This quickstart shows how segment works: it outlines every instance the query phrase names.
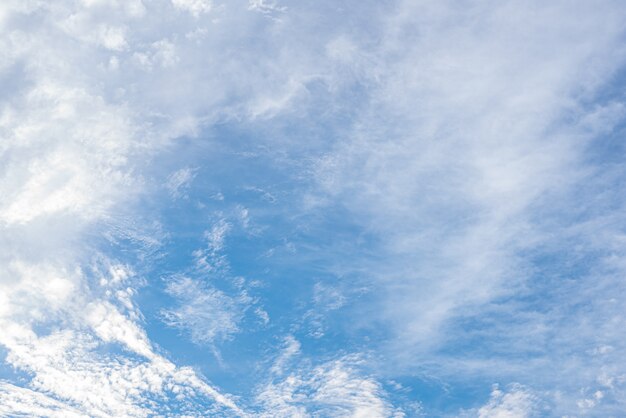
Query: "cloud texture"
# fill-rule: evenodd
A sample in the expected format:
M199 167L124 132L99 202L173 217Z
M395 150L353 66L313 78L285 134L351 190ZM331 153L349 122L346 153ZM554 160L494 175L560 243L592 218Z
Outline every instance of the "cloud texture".
M118 0L6 1L0 7L0 246L0 413L4 416L341 416L351 417L450 416L504 417L555 416L612 416L625 408L624 361L624 235L623 91L625 7L619 2L414 1L297 3L288 1Z

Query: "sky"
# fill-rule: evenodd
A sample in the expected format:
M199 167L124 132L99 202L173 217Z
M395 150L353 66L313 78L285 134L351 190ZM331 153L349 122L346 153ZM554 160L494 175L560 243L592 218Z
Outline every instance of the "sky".
M0 4L0 417L439 417L443 418L620 417L626 410L626 143L626 6L622 1L408 0L312 1L272 0L3 0Z

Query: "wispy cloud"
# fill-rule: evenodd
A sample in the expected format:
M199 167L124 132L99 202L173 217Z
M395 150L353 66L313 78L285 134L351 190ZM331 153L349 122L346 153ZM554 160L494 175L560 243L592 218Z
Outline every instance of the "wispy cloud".
M522 387L512 387L511 390L504 392L497 387L493 389L489 402L478 410L478 418L503 418L507 417L514 418L523 418L533 416L539 412L536 403L536 398L530 393Z
M167 181L165 185L170 194L173 198L177 198L186 197L186 194L190 187L193 180L196 175L197 170L187 167L178 170L174 172L168 176Z
M388 18L380 47L374 54L379 83L352 132L319 162L316 176L322 192L349 210L365 229L380 237L379 256L373 261L357 258L355 270L367 266L379 289L387 295L379 307L396 331L393 341L397 355L410 354L456 337L446 333L446 324L475 307L521 290L539 267L525 255L558 231L544 222L549 205L579 205L574 189L582 182L592 182L585 159L590 145L623 118L620 106L610 102L598 102L590 108L599 79L608 80L621 64L622 27L618 18L605 18L614 5L608 1L598 8L579 7L563 10L560 5L483 4L461 9L442 3L404 3ZM590 114L603 114L603 124L589 123Z
M359 369L360 358L348 356L314 366L300 360L295 363L295 358L301 355L299 342L289 335L285 340L284 346L272 367L273 376L270 382L259 387L256 399L265 411L260 416L292 417L325 416L350 417L401 417L405 415L391 406L387 399L387 395L380 384L375 379L361 375ZM289 363L299 365L286 368Z
M217 340L230 338L239 331L239 323L250 300L244 296L240 296L238 299L230 297L223 292L210 286L186 277L171 278L165 290L176 299L176 306L163 310L162 314L166 324L189 332L192 340L199 344L210 344Z

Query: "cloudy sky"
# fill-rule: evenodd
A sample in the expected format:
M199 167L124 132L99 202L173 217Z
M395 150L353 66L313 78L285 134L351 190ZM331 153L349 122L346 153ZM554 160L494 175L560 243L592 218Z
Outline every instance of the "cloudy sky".
M463 417L496 418L621 416L626 409L626 102L626 5L620 0L478 0L316 0L2 0L0 10L0 417Z

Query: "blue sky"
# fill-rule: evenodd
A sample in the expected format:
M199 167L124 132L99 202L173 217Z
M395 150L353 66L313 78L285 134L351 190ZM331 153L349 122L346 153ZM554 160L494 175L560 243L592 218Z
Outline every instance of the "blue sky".
M624 92L626 7L618 1L335 1L241 0L6 0L0 10L0 417L464 417L493 418L621 416L626 409L625 229Z

